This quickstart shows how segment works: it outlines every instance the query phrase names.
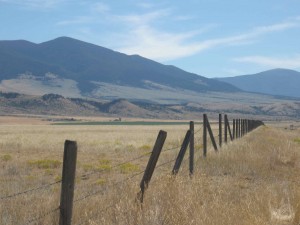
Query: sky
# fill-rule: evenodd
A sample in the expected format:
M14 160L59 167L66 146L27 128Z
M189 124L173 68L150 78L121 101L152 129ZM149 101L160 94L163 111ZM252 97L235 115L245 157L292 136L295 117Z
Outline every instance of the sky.
M130 55L137 54L164 64L176 66L187 71L207 77L223 77L257 73L263 71L276 68L285 68L300 71L300 0L175 0L104 0L100 1L92 0L0 0L0 40L18 40L22 39L37 43L41 43L63 36L67 36L108 48Z

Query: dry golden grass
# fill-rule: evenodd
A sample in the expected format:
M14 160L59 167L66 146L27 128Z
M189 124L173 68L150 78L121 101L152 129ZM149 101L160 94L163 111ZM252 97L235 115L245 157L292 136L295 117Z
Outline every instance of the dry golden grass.
M247 224L251 225L262 224L289 224L298 225L300 221L300 157L299 130L290 131L278 128L262 127L240 139L226 145L217 153L209 149L206 160L201 156L202 131L196 133L195 174L191 179L188 175L187 155L183 163L182 168L176 178L169 175L173 166L173 162L156 169L149 187L146 192L143 206L137 203L136 198L139 188L139 182L148 159L159 130L164 129L169 133L164 148L165 149L180 145L188 127L182 126L53 126L46 125L22 126L1 125L0 130L0 196L6 196L61 180L61 164L63 156L64 139L76 140L78 144L78 156L75 193L74 199L73 224L164 224L168 225L185 224ZM1 200L0 209L0 224L11 225L22 224L40 216L43 217L30 224L58 224L59 211L55 209L59 206L60 184L58 183L46 188ZM161 153L158 165L176 158L179 148ZM115 166L119 164L140 156L145 156L138 160ZM195 130L202 129L197 124Z

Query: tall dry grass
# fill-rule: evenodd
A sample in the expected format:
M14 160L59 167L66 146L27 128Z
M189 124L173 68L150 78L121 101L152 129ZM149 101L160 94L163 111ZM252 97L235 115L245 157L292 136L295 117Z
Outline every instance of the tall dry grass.
M136 197L139 190L139 182L151 151L159 129L168 130L168 135L164 150L180 145L188 127L184 126L151 126L145 127L137 126L16 126L0 126L0 133L0 196L5 196L60 180L63 145L65 139L78 140L78 158L74 207L73 224L179 224L287 224L300 224L300 145L298 141L300 131L291 131L269 127L262 127L240 139L223 146L217 154L210 148L206 159L202 158L201 145L201 131L196 134L195 173L191 179L188 175L187 156L176 179L169 175L173 165L172 162L156 169L142 205L138 203ZM35 220L30 224L57 224L59 213L56 209L59 205L60 183L50 187L2 200L0 206L0 224L16 225L21 224L41 216L43 218ZM158 163L160 165L176 158L179 148L162 153ZM120 163L144 155L141 159L116 167ZM202 128L196 126L196 130Z

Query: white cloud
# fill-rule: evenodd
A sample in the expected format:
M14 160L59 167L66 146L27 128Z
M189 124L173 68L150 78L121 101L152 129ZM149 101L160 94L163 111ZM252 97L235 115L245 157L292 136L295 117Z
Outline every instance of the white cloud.
M126 17L128 21L136 22L136 26L131 30L125 42L123 43L124 47L118 48L119 51L129 54L139 54L148 58L165 61L171 60L196 54L208 49L220 46L228 46L246 44L251 44L259 37L270 33L283 31L294 28L299 26L299 22L295 20L290 22L286 22L264 26L257 27L248 32L242 33L242 34L218 38L214 38L201 41L191 41L191 39L198 38L200 31L191 31L183 33L175 33L160 31L153 28L149 24L150 21L157 19L157 15L163 16L165 15L157 13L159 14L151 14L156 16L147 15L144 19L139 19L142 17Z
M147 26L141 26L134 30L131 37L127 40L129 43L126 47L118 49L119 51L124 52L128 54L139 54L147 58L164 60L167 59L174 59L182 56L183 55L190 54L196 46L180 44L185 40L195 35L194 32L178 34L174 34L165 32L159 32ZM134 42L134 44L131 43Z
M283 57L279 58L280 57L274 58L276 57L256 56L249 56L237 58L233 59L233 60L237 62L250 63L271 68L282 68L295 69L299 69L300 67L300 54L295 54L297 55L287 57Z
M56 25L63 26L67 25L80 24L85 24L93 22L93 18L89 16L81 16L68 20L64 20L57 23L56 24Z
M297 27L299 27L299 22L297 18L296 17L294 21L286 22L284 22L267 26L263 26L255 28L250 34L254 35L255 36L262 35L267 33L283 31L289 29Z
M226 76L235 76L245 74L247 73L243 71L238 69L231 68L229 69L223 69L224 74L226 74Z
M50 8L64 1L65 0L0 0L0 2L6 3L9 4L13 4L22 6L30 8Z
M113 9L108 5L101 3L91 4L91 14L59 22L57 25L67 25L74 24L89 25L95 32L95 37L100 36L96 29L102 22L108 29L106 32L101 34L102 37L107 36L105 39L111 42L106 46L128 54L138 54L154 60L167 61L194 55L206 50L222 46L249 45L258 41L262 36L276 32L280 32L295 28L300 26L300 22L299 17L292 18L287 21L266 26L259 26L239 34L230 35L225 37L219 37L207 39L203 39L200 35L215 27L215 25L207 25L196 30L187 30L183 32L168 31L166 28L158 28L158 24L177 23L184 23L185 20L193 20L191 16L182 15L172 16L172 9L168 8L157 10L153 10L149 9L147 13L118 15L113 13ZM113 27L119 27L118 31L109 30L110 24ZM149 7L153 5L143 5L141 2L140 7ZM47 0L50 1L60 1L58 0ZM172 25L167 26L172 28Z
M127 15L111 16L115 19L120 21L118 22L121 22L130 26L142 26L147 25L156 20L166 17L170 15L170 11L169 9L166 9L162 10L158 10L143 14L131 14Z

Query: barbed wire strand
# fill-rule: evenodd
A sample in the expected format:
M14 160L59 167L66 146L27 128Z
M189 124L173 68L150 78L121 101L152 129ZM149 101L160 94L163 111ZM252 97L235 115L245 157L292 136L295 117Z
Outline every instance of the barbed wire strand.
M106 190L108 188L116 187L115 186L123 183L145 172L145 170L140 172L133 174L135 175L129 176L127 177L110 185L106 186ZM103 193L106 191L103 189L99 190L98 190L94 192L88 194L84 196L77 198L79 199L74 200L74 203L81 201L95 195L102 193Z
M181 147L181 145L177 145L179 146L172 147L161 151L161 153L167 152L170 151L175 150Z
M59 210L61 208L59 207L56 208L41 215L26 222L24 225L27 225L37 221ZM111 187L113 187L117 185L133 178L145 172L146 171L142 171L142 172L137 173L131 176L129 176L122 180L117 182L112 185L108 186ZM85 196L81 198L74 200L73 203L75 203L82 200L92 196L98 194L102 192L103 192L104 194L105 190L100 190L98 191L93 193ZM113 206L113 205L106 207L103 211L104 211Z
M82 222L76 225L82 225L84 224L89 220L94 218L99 215L98 214L103 212L106 211L111 208L115 206L115 204L112 204L108 206L101 210L96 212L95 214L97 213L97 215L91 216L93 217L90 217ZM133 176L128 177L110 186L112 187L118 184L118 183L125 182L127 180L131 179L136 176L141 174L142 173L146 171L144 171L139 173L133 175ZM168 161L158 165L158 166L155 167L158 168L159 168L164 166L176 160L177 159L173 159L173 160ZM160 174L158 178L160 178L160 177L168 174L170 172L166 172L168 173ZM156 178L155 180L150 183L154 183L158 180ZM77 199L77 201L84 200L82 199ZM100 190L103 191L104 194L104 190ZM75 199L74 203L76 201ZM99 192L100 194L100 191Z
M174 150L181 147L181 143L180 145L175 146L162 150L161 153L169 151ZM194 134L196 134L201 131L202 131L203 125L202 123L200 130L199 128L196 132L194 130Z
M175 159L170 160L166 162L160 164L155 167L158 168L159 168L171 163L172 162L176 161L176 157Z
M144 153L144 154L137 157L129 160L127 161L122 162L111 167L109 168L112 169L113 169L126 164L137 160L149 155L150 154L152 154L152 150L151 152ZM100 169L102 170L92 171L92 172L81 175L80 177L84 177L89 176L94 174L98 174L106 171L106 169Z
M0 200L3 200L15 197L21 195L29 193L35 191L47 188L48 187L49 187L62 182L62 180L60 180L58 181L44 185L31 189L20 192L5 196L0 197Z

